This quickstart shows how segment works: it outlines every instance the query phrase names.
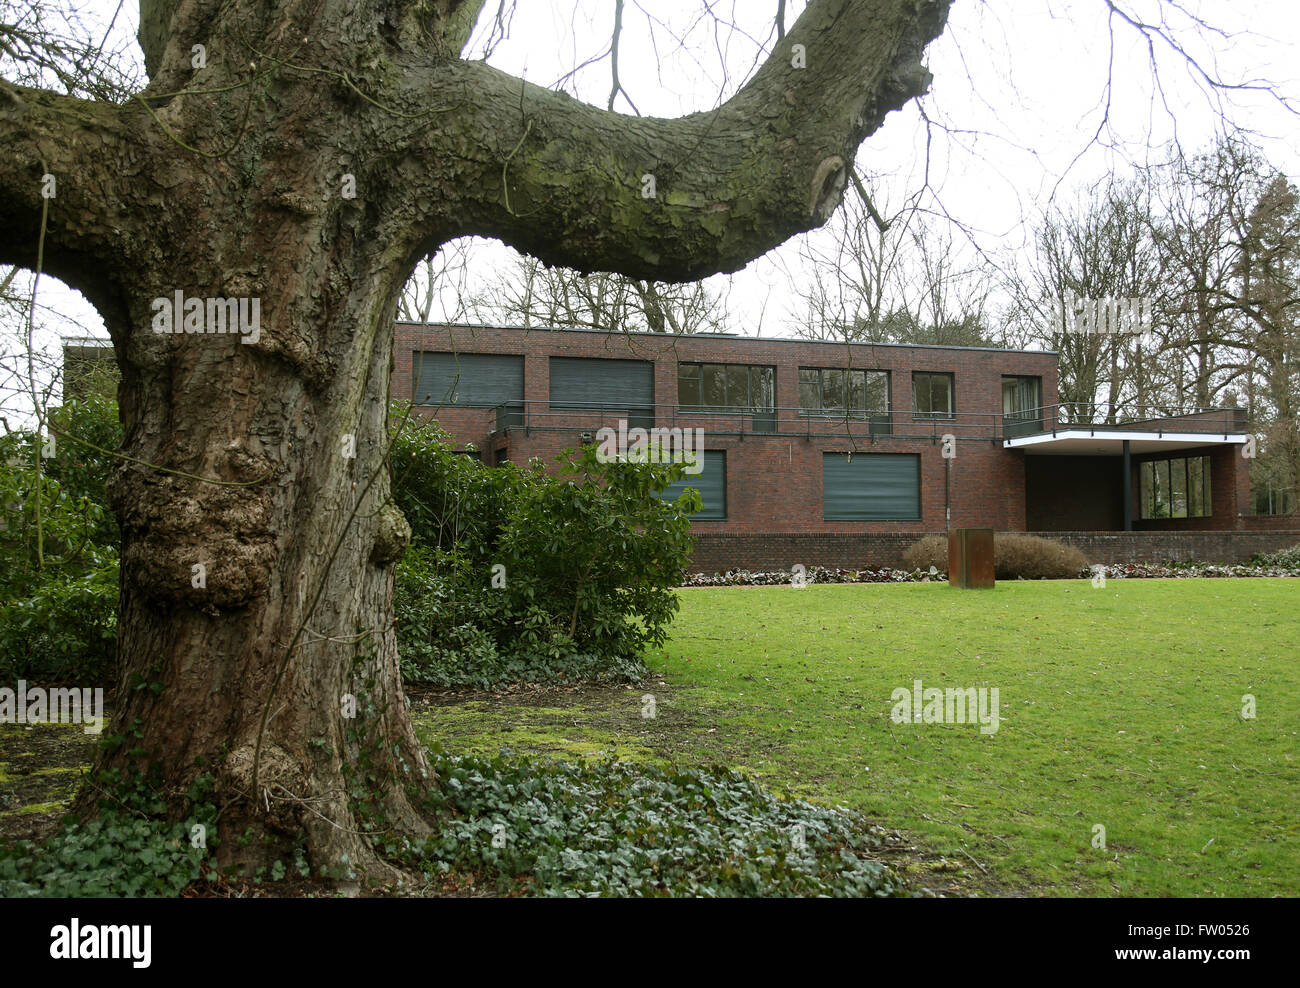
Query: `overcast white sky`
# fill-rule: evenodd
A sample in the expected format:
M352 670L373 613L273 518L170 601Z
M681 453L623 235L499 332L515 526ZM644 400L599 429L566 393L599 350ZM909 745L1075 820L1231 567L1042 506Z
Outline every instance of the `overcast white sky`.
M891 116L861 150L857 170L886 188L892 202L925 184L927 164L932 206L959 220L977 247L1007 264L1026 248L1034 225L1055 196L1067 200L1116 172L1166 157L1172 139L1193 150L1209 145L1227 121L1250 129L1274 166L1300 178L1300 120L1264 92L1214 93L1177 53L1157 41L1155 53L1163 93L1156 92L1147 44L1132 27L1108 16L1105 0L956 0L945 34L927 51L934 82L922 105L933 123L928 129L915 102ZM771 45L775 0L713 0L713 10L742 29L732 32L704 17L702 0L627 0L621 49L621 81L642 114L668 116L709 108L743 81L763 45ZM1178 39L1203 67L1229 83L1267 83L1300 105L1295 43L1300 37L1300 3L1295 0L1182 0L1182 7L1229 34L1226 38L1195 28L1189 19L1161 0L1124 0L1144 21L1159 22L1163 13ZM554 85L577 65L606 52L611 32L614 0L522 0L507 37L492 53L493 64L543 85ZM791 336L800 309L792 288L800 277L799 244L794 240L734 276L729 297L737 333ZM47 278L42 281L42 303L56 310L48 336L104 332L97 316L80 297ZM116 16L112 33L133 38L138 14L131 0L74 0L99 32ZM603 59L564 81L564 89L603 107L610 89L609 59ZM489 243L475 253L474 274L483 279L500 269L506 249ZM490 10L479 25L478 44L487 34ZM791 24L804 4L794 0L787 15ZM672 37L685 33L684 47Z

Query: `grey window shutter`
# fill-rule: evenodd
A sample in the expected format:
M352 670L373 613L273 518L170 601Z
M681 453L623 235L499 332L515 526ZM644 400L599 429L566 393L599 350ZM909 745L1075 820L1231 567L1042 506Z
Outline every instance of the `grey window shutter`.
M607 405L619 409L651 409L654 404L654 364L649 361L618 359L551 357L549 363L550 385L550 406L557 408L587 408Z
M417 355L418 371L415 398L417 404L491 407L524 401L524 360L522 356L508 355L426 352Z
M659 496L670 501L675 501L687 487L695 488L700 494L703 504L703 511L692 516L692 520L726 520L726 473L725 450L705 450L703 454L703 468L701 473L696 475L686 475L663 491Z
M823 503L825 520L920 520L920 456L915 454L857 454L825 453L823 457L824 492Z

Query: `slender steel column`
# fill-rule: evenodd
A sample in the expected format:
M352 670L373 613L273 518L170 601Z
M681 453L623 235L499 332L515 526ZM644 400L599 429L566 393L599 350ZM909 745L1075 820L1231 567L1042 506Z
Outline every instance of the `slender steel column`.
M1132 488L1131 473L1130 440L1124 439L1123 444L1123 487L1124 509L1124 531L1129 532L1133 531L1132 510Z

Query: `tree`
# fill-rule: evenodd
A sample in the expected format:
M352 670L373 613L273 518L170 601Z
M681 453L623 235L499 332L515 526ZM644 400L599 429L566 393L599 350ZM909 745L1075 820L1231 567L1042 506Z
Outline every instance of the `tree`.
M965 268L958 260L950 229L936 227L911 199L896 210L889 208L879 190L855 180L856 191L828 227L831 235L824 246L806 242L801 255L810 272L800 292L806 312L796 332L811 339L963 346L993 346L985 312L993 285L980 264Z
M1143 181L1116 181L1082 196L1073 207L1052 209L1044 218L1036 233L1034 255L1012 281L1013 313L1027 338L1059 353L1058 398L1075 421L1115 421L1121 400L1148 406L1164 396L1167 378L1160 373L1159 347L1152 348L1154 333L1129 332L1140 327L1122 327L1126 332L1078 332L1065 321L1081 301L1142 299L1155 313L1151 330L1162 328L1167 298L1161 294L1162 272L1153 241L1150 193Z
M519 257L514 266L488 287L477 309L502 322L530 327L576 326L611 331L644 331L679 335L705 331L721 331L726 325L725 301L701 281L674 284L605 272L583 273L569 268L548 267L534 257Z
M548 263L673 282L733 271L793 235L823 223L840 203L846 170L862 140L930 82L920 55L943 27L951 0L813 0L750 80L716 109L675 119L618 116L461 57L484 0L325 0L308 8L264 0L141 0L139 37L150 82L120 104L4 81L0 89L0 261L50 272L91 300L106 321L120 367L124 445L109 492L123 535L119 662L123 688L111 733L132 739L100 755L95 772L157 770L162 795L179 815L200 778L220 811L220 864L257 867L304 841L313 865L341 868L374 883L394 875L369 844L347 779L364 765L368 826L415 836L429 829L405 783L433 784L402 695L391 614L393 571L410 531L392 501L386 460L391 349L397 299L415 262L460 235L493 236ZM161 304L190 299L241 299L261 305L257 335L161 334ZM345 696L359 698L354 720L339 713Z

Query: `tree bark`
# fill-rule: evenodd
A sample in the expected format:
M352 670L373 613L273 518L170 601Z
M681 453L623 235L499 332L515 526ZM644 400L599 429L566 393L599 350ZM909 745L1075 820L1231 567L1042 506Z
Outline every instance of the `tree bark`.
M755 79L719 110L675 120L623 118L458 58L479 3L325 0L308 13L262 0L143 0L140 35L152 81L140 99L123 106L93 104L0 84L0 261L33 266L41 222L40 178L48 170L60 181L45 231L46 269L84 292L106 319L122 373L120 403L126 438L110 494L123 531L118 706L110 732L130 739L100 756L95 770L155 771L173 816L184 815L195 778L210 775L219 812L219 863L253 869L303 844L313 866L375 884L397 874L372 848L365 826L418 836L429 828L408 792L435 784L406 710L391 616L393 570L410 532L390 500L386 456L393 323L399 291L417 259L458 235L495 235L550 262L674 281L737 268L795 233L822 223L839 202L847 160L889 111L925 89L922 48L941 31L950 0L814 0ZM153 333L153 300L186 297L259 299L260 337ZM790 45L805 44L807 68L792 68ZM643 197L642 175L656 175L657 197ZM206 45L206 66L195 69L192 45Z

